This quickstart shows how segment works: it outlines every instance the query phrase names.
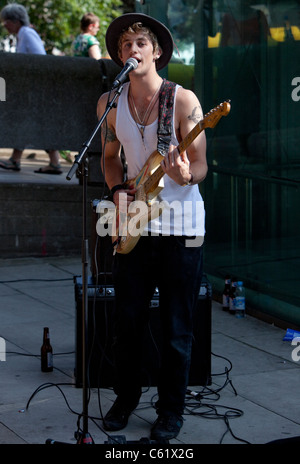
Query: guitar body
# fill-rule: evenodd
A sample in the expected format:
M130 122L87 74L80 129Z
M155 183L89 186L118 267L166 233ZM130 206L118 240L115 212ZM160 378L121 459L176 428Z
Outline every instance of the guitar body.
M134 188L139 190L140 187L145 184L145 183L155 172L159 166L164 157L157 151L154 151L147 160L138 175L134 179L126 181L125 185L127 188L132 186ZM153 186L150 188L148 194L151 190L151 194L156 196L162 190L163 186L159 188L159 182L153 182ZM137 198L138 192L136 194L136 199L140 199Z
M149 221L159 216L162 212L162 202L156 202L155 199L164 186L163 179L164 172L160 165L163 157L158 151L154 151L150 156L137 176L133 179L127 181L124 185L125 189L132 188L136 189L135 197L134 201L130 204L127 211L127 201L124 205L121 200L119 206L115 212L115 230L112 237L115 251L122 254L127 254L134 248ZM183 153L198 135L207 127L215 127L222 116L227 116L231 108L229 102L224 102L206 114L202 120L197 124L177 147L179 154Z
M164 184L160 166L163 157L158 151L154 151L150 156L139 173L135 178L125 182L124 188L132 188L136 190L134 202L130 205L126 213L126 205L122 208L116 208L116 236L113 236L113 243L116 242L115 251L121 254L128 254L135 246L143 232L149 221L156 218L161 214L162 210L155 201L160 191L164 188ZM155 181L155 175L156 171L159 177ZM151 179L151 185L147 185Z

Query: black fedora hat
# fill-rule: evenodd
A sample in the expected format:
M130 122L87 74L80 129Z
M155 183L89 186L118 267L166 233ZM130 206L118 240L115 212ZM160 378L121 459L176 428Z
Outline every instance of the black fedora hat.
M123 68L123 64L118 55L118 42L120 34L128 29L133 24L139 22L144 26L149 28L156 36L159 44L163 52L162 54L156 62L157 70L159 70L166 66L170 60L173 52L173 40L170 32L164 24L157 20L147 15L140 13L127 13L115 19L109 26L106 33L106 44L107 50L112 60Z

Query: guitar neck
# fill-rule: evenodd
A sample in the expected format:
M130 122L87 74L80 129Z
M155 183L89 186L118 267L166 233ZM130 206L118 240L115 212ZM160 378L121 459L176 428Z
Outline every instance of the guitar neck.
M224 102L217 107L213 109L208 113L204 117L200 122L196 124L186 137L181 141L177 147L179 154L182 154L199 134L207 127L215 127L218 122L222 116L226 116L230 110L230 105L229 101ZM164 173L160 163L157 168L144 183L145 193L149 192L159 181L163 177ZM150 157L155 154L159 152L155 151Z

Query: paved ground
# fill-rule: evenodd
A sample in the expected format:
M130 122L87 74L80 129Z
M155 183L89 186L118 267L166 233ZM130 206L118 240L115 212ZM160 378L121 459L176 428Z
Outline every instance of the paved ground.
M69 443L75 443L74 433L78 427L77 422L82 411L83 399L82 389L74 387L75 345L76 334L75 323L75 301L73 275L82 275L81 257L65 258L54 258L0 260L0 280L1 314L0 335L6 349L6 359L0 362L0 444L44 444L48 438ZM300 361L293 361L291 352L298 353L290 341L283 341L285 331L248 316L244 319L238 319L222 311L221 306L213 301L212 316L212 384L209 389L193 386L197 396L187 395L185 421L182 431L173 444L262 444L275 440L300 436L300 414L299 391ZM126 441L136 441L149 437L150 427L156 416L153 406L156 388L152 387L144 392L140 405L132 416L126 429L116 434L125 436ZM102 429L101 416L108 410L115 396L109 388L93 388L90 392L88 429L95 443L102 444L110 439ZM49 326L54 354L54 371L50 373L41 373L39 356L44 326Z
M56 184L62 184L77 183L79 182L75 174L71 180L67 180L66 177L72 167L72 163L61 157L60 162L63 173L59 175L42 174L36 173L34 171L49 164L49 156L44 150L26 149L23 153L21 160L21 171L13 171L0 168L0 183L20 183L25 184L29 183ZM12 155L12 149L6 149L2 148L0 151L0 159L6 160ZM77 153L71 151L70 159L74 161L74 158Z
M0 259L0 295L1 299L0 350L5 346L5 361L0 362L0 444L44 444L48 438L72 444L76 443L74 433L82 427L83 391L75 386L74 370L76 355L76 309L73 276L82 275L81 256L69 258L48 258ZM248 316L240 321L224 312L216 301L212 304L212 384L207 390L200 386L192 386L195 395L187 394L184 426L178 438L170 443L175 446L205 444L263 444L273 441L300 437L300 415L299 392L300 367L299 350L288 341L283 341L285 331ZM67 183L66 177L71 165L62 159L63 175L57 176L34 174L34 170L49 163L47 154L42 151L26 150L23 156L21 172L0 171L0 182L34 183L38 182L54 184ZM128 442L138 442L143 438L149 439L150 427L156 416L153 405L157 388L152 387L145 390L138 408L132 416L126 429L111 436L121 435ZM88 429L95 444L103 444L112 439L103 431L101 417L108 410L114 398L111 388L91 388L88 407L89 416ZM39 356L44 326L49 326L54 353L54 371L50 373L41 373ZM7 158L11 151L0 149L0 158ZM26 157L34 151L38 154L33 160ZM79 183L75 176L71 182ZM292 353L296 356L293 362Z

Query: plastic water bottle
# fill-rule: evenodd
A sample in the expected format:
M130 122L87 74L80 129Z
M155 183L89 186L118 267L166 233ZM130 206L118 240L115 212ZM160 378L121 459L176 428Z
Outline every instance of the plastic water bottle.
M237 318L244 318L245 316L245 290L243 286L243 282L242 281L238 281L237 283L235 295L235 314Z

